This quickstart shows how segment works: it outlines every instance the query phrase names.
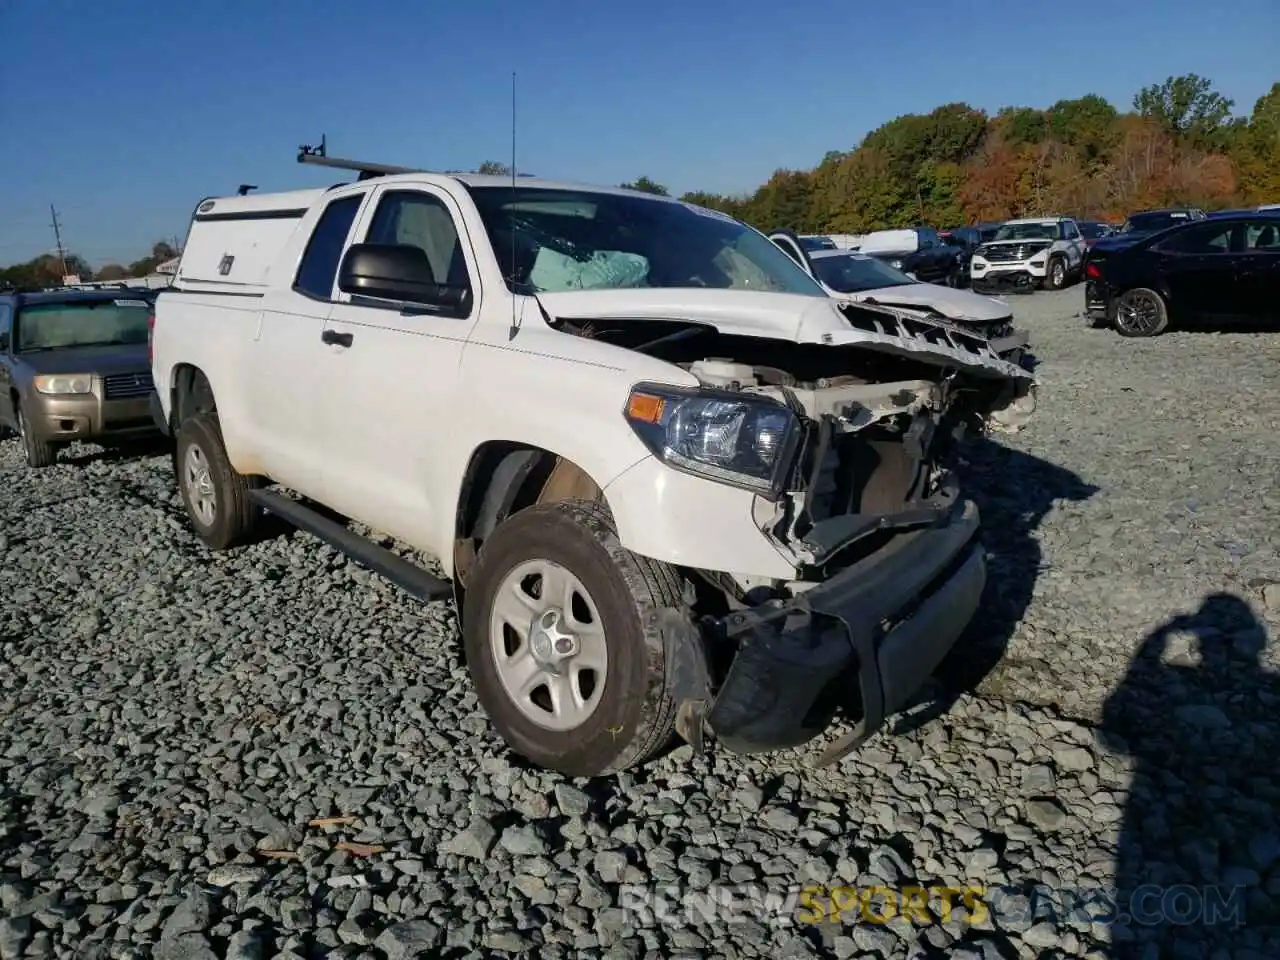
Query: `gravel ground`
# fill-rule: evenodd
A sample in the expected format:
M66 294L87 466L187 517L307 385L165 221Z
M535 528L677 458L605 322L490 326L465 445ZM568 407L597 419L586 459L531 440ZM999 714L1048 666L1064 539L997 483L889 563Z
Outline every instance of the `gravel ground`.
M0 957L500 956L912 957L1165 956L1243 959L1280 956L1280 801L1274 773L1280 698L1274 637L1280 620L1280 439L1280 334L1172 334L1144 343L1085 328L1079 286L1014 301L1041 355L1041 408L1029 430L972 448L966 465L986 520L992 580L989 602L930 700L834 770L808 771L804 751L753 759L678 750L634 775L575 784L514 762L499 748L454 657L454 618L446 605L418 606L307 535L282 536L230 555L210 556L187 530L165 457L108 457L89 447L39 475L26 472L15 441L0 443L0 716ZM923 886L927 913L855 908L856 888ZM983 888L948 911L942 886ZM804 883L820 885L814 902L786 900ZM738 899L710 909L707 888ZM813 906L844 908L815 924ZM1112 891L1130 915L1109 915Z

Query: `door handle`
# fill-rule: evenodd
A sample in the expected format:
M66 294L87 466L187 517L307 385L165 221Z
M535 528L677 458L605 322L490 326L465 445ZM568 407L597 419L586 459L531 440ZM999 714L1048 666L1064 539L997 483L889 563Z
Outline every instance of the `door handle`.
M332 329L325 329L322 333L321 338L322 342L333 345L337 345L345 348L351 346L354 338L352 333L348 332L339 332Z

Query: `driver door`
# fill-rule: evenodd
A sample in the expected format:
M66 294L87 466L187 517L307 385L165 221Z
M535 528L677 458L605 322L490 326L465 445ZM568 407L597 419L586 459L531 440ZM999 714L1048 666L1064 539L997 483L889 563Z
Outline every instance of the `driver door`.
M481 307L477 269L459 207L450 195L436 186L399 183L376 188L353 232L353 243L416 245L425 252L438 284L464 285L472 292L460 308L426 307L339 292L324 327L324 379L343 383L346 389L329 391L317 401L326 407L332 430L334 508L424 550L437 551L445 546L433 542L443 524L441 517L454 506L438 502L438 492L450 488L455 463L439 446L455 434L448 425L466 413L459 408L461 355Z
M1074 272L1078 271L1084 258L1086 247L1084 239L1075 221L1069 220L1064 222L1064 239L1067 245L1066 252L1069 271Z

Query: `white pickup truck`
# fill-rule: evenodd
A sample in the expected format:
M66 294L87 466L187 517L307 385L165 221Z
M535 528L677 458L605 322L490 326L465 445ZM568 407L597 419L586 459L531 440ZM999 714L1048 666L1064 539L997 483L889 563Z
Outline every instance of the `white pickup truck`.
M155 418L174 438L177 481L193 527L212 549L229 549L256 536L264 511L277 514L426 600L454 598L468 667L490 721L512 749L540 765L578 776L604 775L641 762L679 735L700 751L708 734L730 751L753 752L800 745L840 720L851 726L817 761L844 757L917 691L972 618L986 579L977 512L946 467L955 438L1027 392L1033 377L963 328L888 308L837 302L763 234L718 213L650 194L519 179L422 173L329 159L362 172L359 180L327 189L207 199L197 205L173 288L159 295L151 335ZM331 518L352 519L439 560L443 580Z

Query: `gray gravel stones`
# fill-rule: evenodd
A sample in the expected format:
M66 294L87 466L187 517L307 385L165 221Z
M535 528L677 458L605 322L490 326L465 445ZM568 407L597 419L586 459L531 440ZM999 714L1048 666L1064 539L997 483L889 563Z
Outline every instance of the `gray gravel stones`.
M77 449L51 470L28 473L13 441L0 442L0 717L0 957L494 957L962 957L1266 957L1280 955L1280 799L1268 759L1280 754L1276 630L1280 623L1280 438L1280 334L1171 334L1143 343L1084 327L1079 287L1012 301L1042 360L1040 410L1025 432L966 448L966 479L984 514L990 593L960 655L940 672L937 702L919 704L836 769L810 771L805 750L752 758L677 750L643 770L594 783L570 782L514 761L493 738L457 657L455 619L446 604L421 606L304 534L281 536L226 555L209 555L188 531L164 455L123 458ZM1194 891L1201 911L1242 909L1247 923L1173 925L1107 916L1105 890L1145 883ZM857 891L924 888L926 923L866 921ZM826 920L806 925L804 883Z

